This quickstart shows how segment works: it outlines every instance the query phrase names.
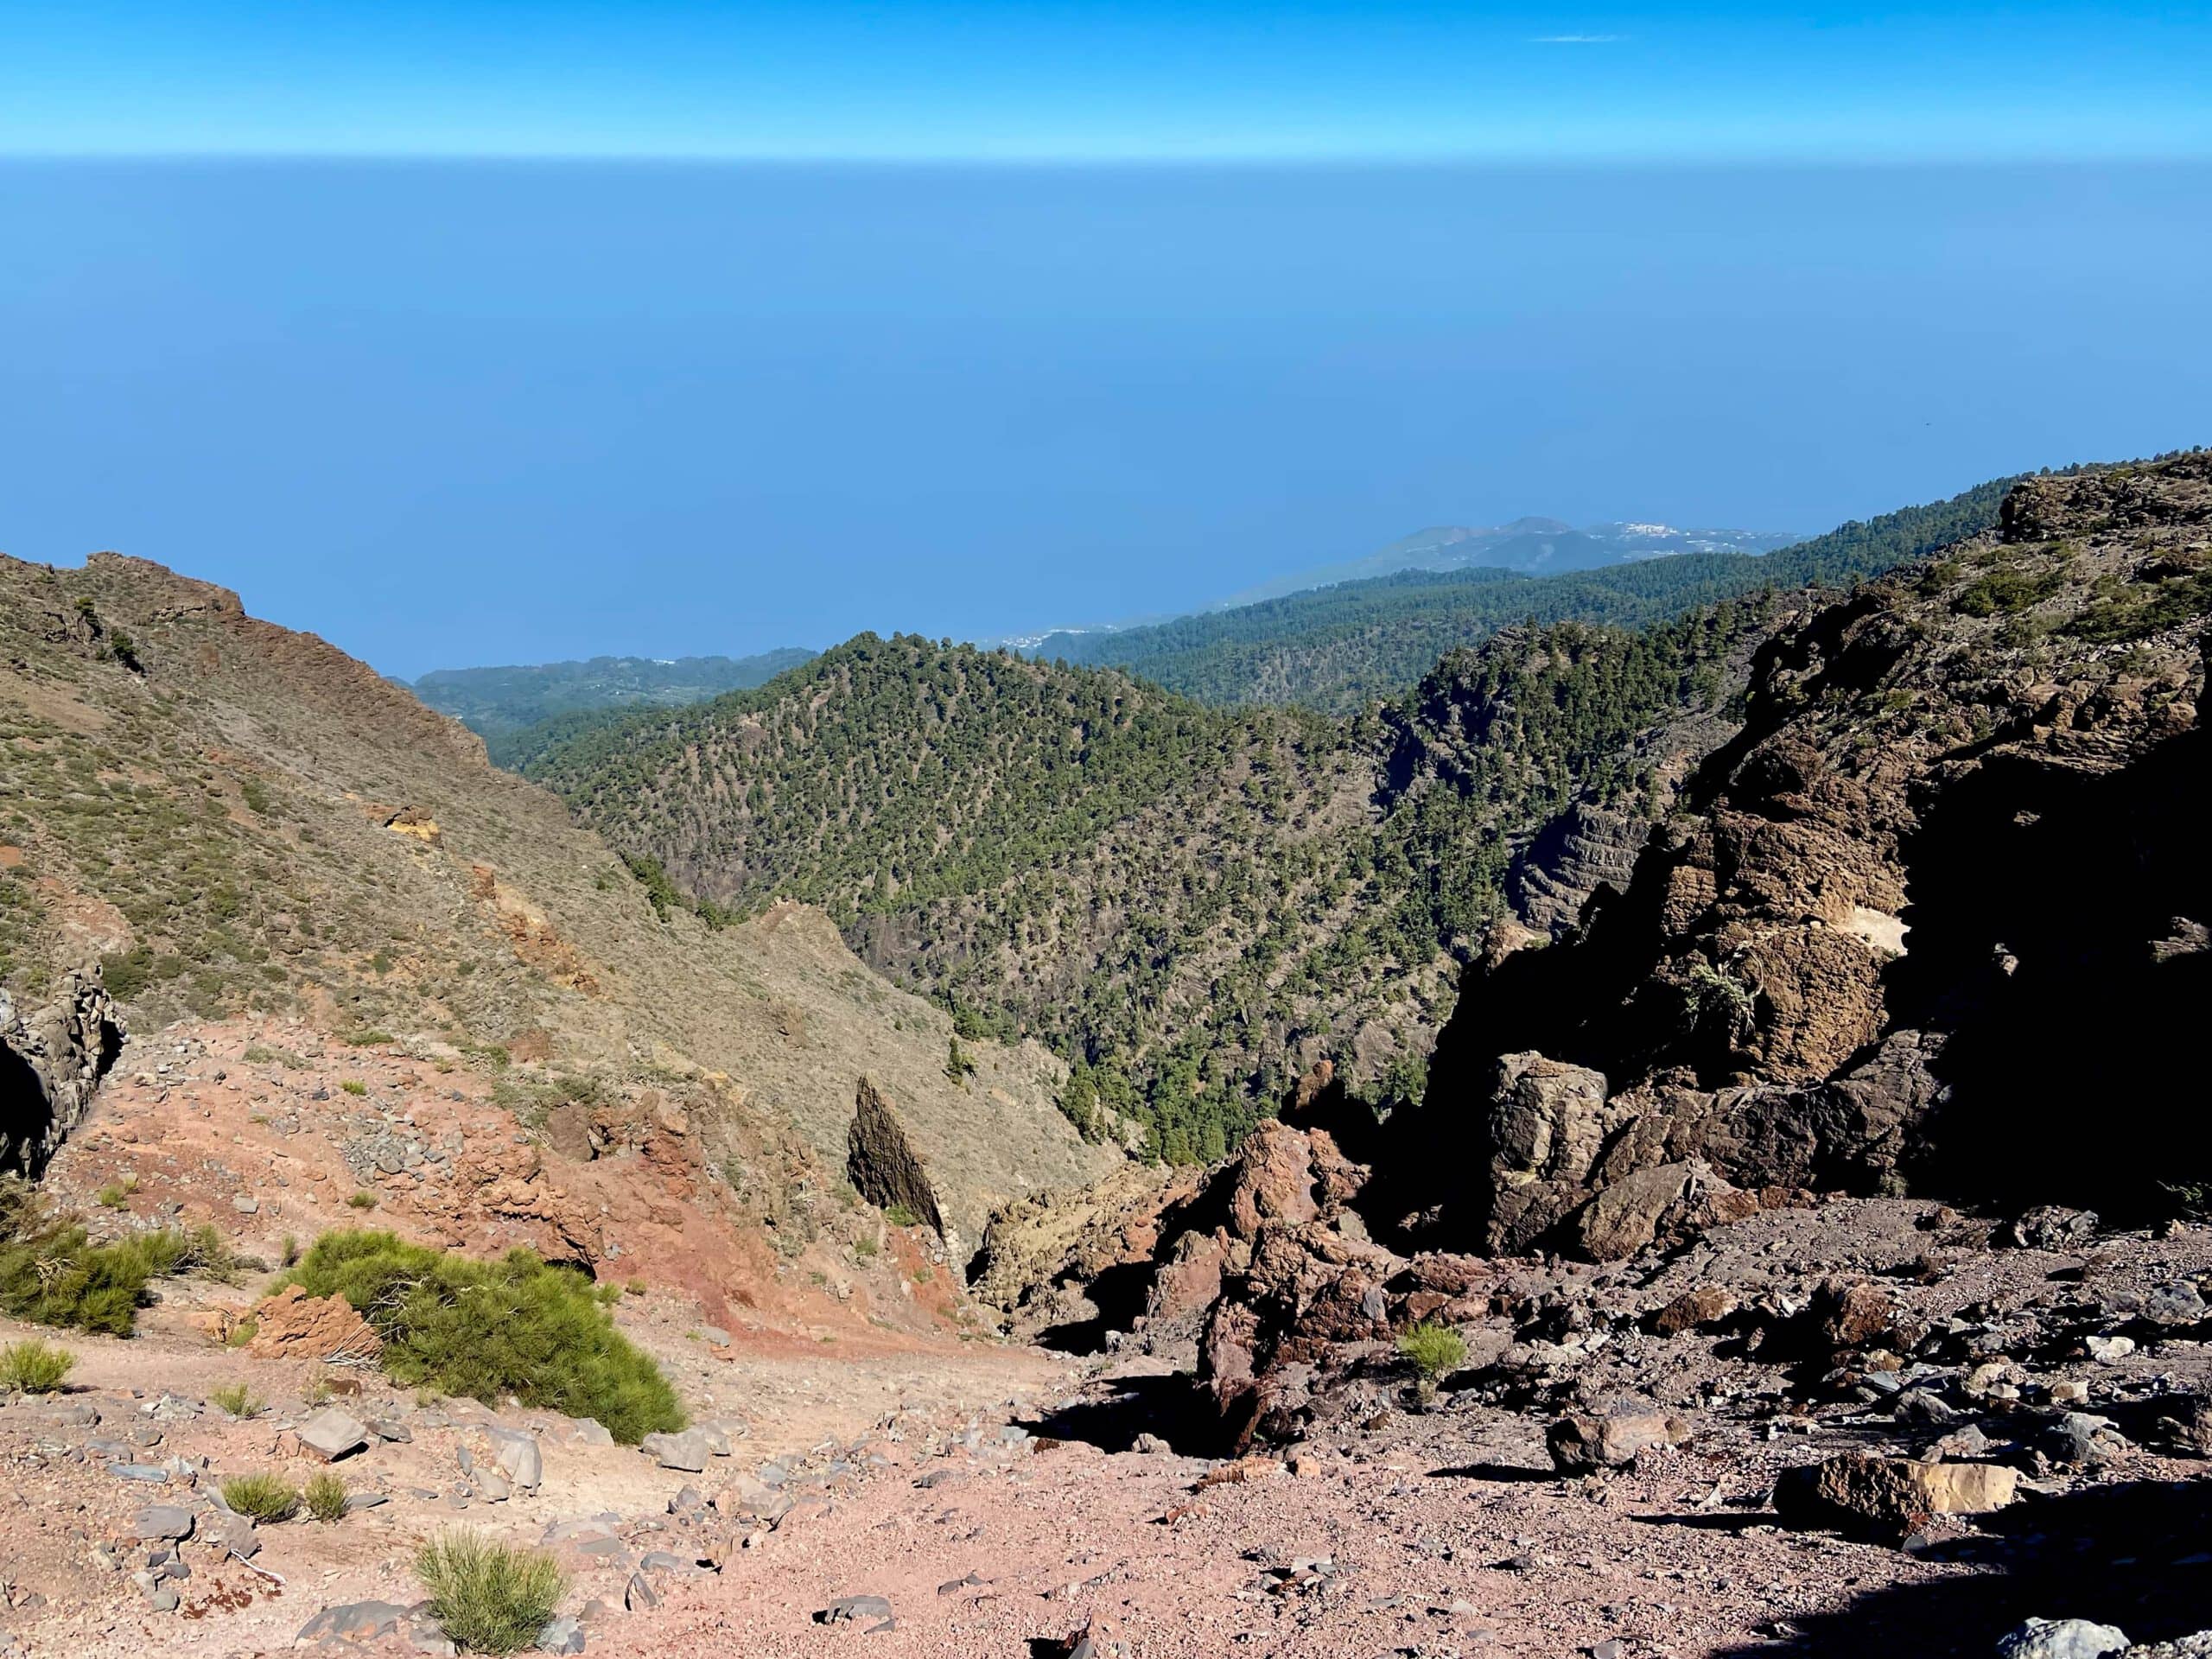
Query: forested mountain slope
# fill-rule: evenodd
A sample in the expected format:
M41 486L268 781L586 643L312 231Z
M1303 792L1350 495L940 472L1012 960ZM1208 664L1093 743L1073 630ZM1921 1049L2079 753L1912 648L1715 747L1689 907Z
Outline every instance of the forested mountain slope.
M1035 1035L1077 1065L1071 1114L1089 1122L1099 1099L1142 1121L1166 1156L1211 1156L1313 1060L1326 1053L1363 1089L1384 1100L1414 1094L1460 958L1502 902L1509 868L1534 827L1580 798L1649 808L1663 798L1668 723L1719 709L1733 690L1724 668L1768 613L1764 601L1714 608L1642 636L1576 624L1509 632L1438 665L1403 706L1350 721L1284 709L1214 710L1109 671L1077 670L911 638L858 638L769 686L680 711L597 721L540 760L536 772L592 824L712 914L748 912L784 895L823 906L870 962L958 1009L967 1028Z
M1762 556L1696 552L1552 575L1526 575L1491 567L1438 572L1422 569L1289 594L1254 605L1122 632L1051 635L1036 648L1041 658L1112 666L1209 703L1294 705L1344 713L1402 695L1446 652L1478 643L1497 628L1518 622L1568 620L1632 628L1758 589L1841 584L1878 573L1991 526L2011 479L1986 483L1945 501L1904 509Z

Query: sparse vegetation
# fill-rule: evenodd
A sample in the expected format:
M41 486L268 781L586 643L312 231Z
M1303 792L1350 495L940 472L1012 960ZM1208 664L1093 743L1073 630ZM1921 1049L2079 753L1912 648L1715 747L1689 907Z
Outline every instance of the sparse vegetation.
M302 1501L301 1491L279 1475L265 1471L235 1477L220 1483L219 1490L225 1503L234 1512L247 1516L260 1524L276 1524L289 1519L298 1513Z
M364 1211L374 1209L378 1200L374 1193L364 1189L355 1191L346 1200L348 1206L355 1210Z
M449 1638L465 1651L497 1655L512 1654L528 1647L556 1611L567 1582L552 1558L541 1551L512 1548L477 1532L445 1529L419 1547L415 1560L416 1573L428 1593L431 1611Z
M653 1362L614 1330L588 1279L520 1249L488 1262L403 1242L389 1232L338 1231L322 1236L287 1277L314 1295L341 1294L368 1319L384 1342L383 1366L397 1382L493 1403L512 1394L526 1405L598 1420L619 1440L632 1444L648 1432L681 1428L685 1418L672 1390Z
M27 1339L0 1348L0 1389L30 1394L49 1394L58 1390L75 1364L74 1354L36 1339Z
M245 1382L241 1382L219 1387L209 1391L208 1399L234 1418L244 1420L253 1418L265 1408L265 1402Z
M359 1079L348 1078L341 1081L340 1087L343 1091L351 1096L360 1096L366 1094L366 1084Z
M332 1471L322 1471L311 1477L303 1488L302 1499L308 1513L316 1520L326 1522L336 1522L345 1517L349 1489L343 1478Z
M1456 1329L1439 1322L1423 1321L1409 1327L1399 1336L1396 1345L1399 1353L1412 1364L1425 1390L1432 1390L1441 1379L1464 1365L1467 1356L1466 1342Z

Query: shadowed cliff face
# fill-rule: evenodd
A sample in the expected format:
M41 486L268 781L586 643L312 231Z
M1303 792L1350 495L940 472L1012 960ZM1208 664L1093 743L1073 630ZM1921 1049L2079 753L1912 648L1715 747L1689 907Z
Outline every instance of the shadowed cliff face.
M1955 1194L2090 1202L2138 1214L2172 1201L2161 1186L2212 1179L2202 1116L2190 1112L2190 1020L2204 1008L2211 910L2195 800L2205 776L2203 624L2212 610L2212 459L2202 456L2019 487L2003 526L1782 627L1758 652L1745 728L1707 758L1682 796L1688 810L1656 832L1620 893L1601 886L1567 938L1543 950L1496 948L1469 969L1422 1107L1399 1127L1392 1199L1430 1234L1508 1251L1543 1241L1609 1255L1632 1179L1648 1196L1627 1242L1686 1193L1783 1185L1879 1191L1910 1182Z
M2190 1105L2204 1090L2203 1019L2212 1008L2212 950L2206 948L2212 889L2203 854L2202 792L2212 774L2212 747L2202 728L2166 741L2127 770L2099 775L1994 764L1945 797L1910 847L1914 899L1905 913L1915 950L1892 973L1890 998L1897 1019L1952 1033L1933 1069L1948 1092L1929 1123L1924 1180L1934 1187L2036 1200L2062 1171L2066 1197L2129 1217L2166 1207L2162 1187L2212 1178L2212 1118Z
M118 1057L123 1036L112 1004L96 977L73 973L63 976L59 988L47 1001L19 1016L8 994L0 988L0 1172L36 1179L60 1142L85 1116L96 1089Z

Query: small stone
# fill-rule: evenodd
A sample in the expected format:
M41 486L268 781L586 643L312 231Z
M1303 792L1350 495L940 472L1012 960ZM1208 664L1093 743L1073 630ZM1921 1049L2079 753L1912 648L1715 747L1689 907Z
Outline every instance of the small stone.
M814 1616L817 1623L829 1624L849 1623L868 1619L887 1619L893 1617L891 1603L885 1598L874 1595L857 1595L837 1599Z
M658 1433L646 1434L640 1442L640 1451L654 1458L660 1467L687 1472L703 1471L711 1452L705 1437L696 1429L677 1433Z
M543 1457L536 1438L525 1432L486 1427L485 1433L493 1444L495 1459L501 1471L517 1486L526 1491L537 1490L543 1480Z
M397 1632L410 1617L410 1607L378 1600L332 1605L314 1616L299 1630L294 1641L301 1644L326 1640L358 1643L377 1640Z
M252 1215L257 1212L259 1205L257 1199L247 1195L238 1195L232 1198L232 1204L233 1210L243 1215Z
M2123 1336L2093 1336L2086 1339L2085 1346L2090 1358L2099 1363L2112 1364L2135 1353L2136 1345L2133 1339Z
M535 1647L538 1651L554 1655L570 1656L583 1653L586 1644L586 1632L582 1623L574 1617L556 1618L540 1630L535 1640Z
M179 1541L191 1537L195 1522L191 1512L181 1506L162 1504L150 1506L140 1511L133 1522L134 1535L140 1540Z
M641 1571L632 1574L626 1586L625 1594L625 1605L626 1610L632 1612L653 1609L659 1605L659 1598L650 1581Z

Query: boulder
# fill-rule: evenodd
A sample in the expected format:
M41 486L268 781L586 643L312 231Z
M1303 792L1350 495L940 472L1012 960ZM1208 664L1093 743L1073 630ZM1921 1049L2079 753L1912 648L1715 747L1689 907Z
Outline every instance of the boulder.
M1734 1294L1722 1287L1705 1286L1681 1293L1648 1317L1645 1326L1655 1335L1669 1337L1716 1325L1735 1313L1738 1302Z
M1591 1261L1620 1261L1655 1243L1673 1244L1725 1222L1744 1219L1758 1210L1758 1199L1730 1185L1700 1160L1641 1167L1605 1186L1573 1214L1564 1228L1564 1244Z
M687 1472L702 1471L713 1452L706 1435L696 1427L675 1433L654 1433L645 1435L639 1445L641 1452L655 1459L659 1467Z
M368 1643L394 1634L410 1621L412 1611L409 1606L378 1600L327 1606L308 1621L296 1635L296 1643Z
M133 1535L143 1541L178 1541L189 1538L194 1533L194 1518L191 1511L180 1506L161 1504L149 1506L139 1511L133 1522Z
M1229 1200L1230 1224L1237 1238L1255 1239L1265 1222L1282 1222L1296 1225L1313 1220L1319 1212L1313 1193L1313 1176L1310 1143L1304 1134L1278 1121L1262 1122L1245 1141L1236 1162Z
M534 1642L535 1650L550 1655L570 1656L582 1653L586 1647L586 1630L581 1621L571 1616L554 1618L540 1630Z
M2000 1659L2101 1659L2101 1656L2125 1652L2130 1646L2128 1637L2118 1628L2077 1618L2050 1620L2032 1618L1996 1643Z
M1677 1446L1689 1438L1690 1426L1681 1419L1658 1414L1621 1413L1610 1414L1572 1414L1554 1422L1546 1433L1547 1446L1557 1470L1565 1474L1582 1474L1630 1464L1643 1451Z
M1774 1504L1788 1526L1832 1529L1856 1536L1895 1543L1920 1529L1936 1514L1980 1514L2006 1506L2017 1496L2017 1471L1994 1464L1935 1463L1853 1452L1785 1471L1774 1488Z
M327 1463L339 1460L366 1448L370 1433L365 1425L336 1408L327 1408L312 1415L297 1426L294 1432L302 1449Z
M372 1359L381 1352L382 1343L365 1319L338 1294L312 1299L296 1283L264 1300L253 1311L257 1328L246 1351L257 1357L307 1358L323 1362Z
M518 1487L526 1491L536 1491L543 1482L543 1456L536 1437L524 1431L487 1426L482 1431L492 1445L493 1459L501 1472Z

